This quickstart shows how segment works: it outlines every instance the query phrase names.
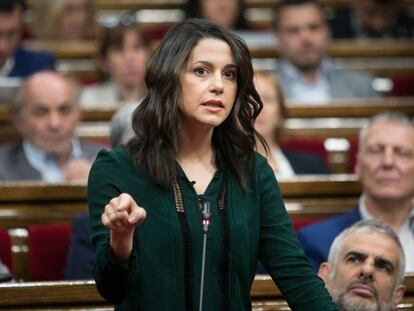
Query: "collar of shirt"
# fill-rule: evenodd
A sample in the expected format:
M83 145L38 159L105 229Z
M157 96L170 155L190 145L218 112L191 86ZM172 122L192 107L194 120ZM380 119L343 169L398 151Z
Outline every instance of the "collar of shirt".
M329 82L331 73L333 69L333 65L331 61L325 58L321 64L316 80L310 84L303 79L302 74L294 65L287 61L280 61L280 69L287 78L287 84L290 90L287 94L289 96L289 100L299 101L303 103L328 103L331 97L330 92L330 84Z
M284 72L284 73L289 80L301 80L303 81L301 72L290 62L286 60L283 60L279 62L280 69ZM324 59L321 64L318 74L318 79L323 77L327 78L328 76L332 71L334 67L332 61L329 59Z
M359 199L359 209L361 216L363 220L370 220L374 219L374 216L369 212L365 202L365 196L363 193ZM413 203L413 207L409 216L401 227L399 231L406 227L409 228L411 225L411 230L414 230L414 200Z
M8 76L14 66L15 62L14 58L13 57L9 57L6 61L4 65L0 68L0 76L4 77Z
M275 148L270 152L272 152L272 156L276 161L278 168L274 172L277 178L278 177L291 177L295 175L295 173L292 167L289 162L289 161L280 149L281 148Z
M396 233L402 245L405 254L406 260L406 272L414 272L414 201L413 203L413 207L410 215ZM359 210L361 214L362 219L367 220L374 218L367 209L365 202L365 197L366 196L362 195L359 200Z
M38 170L41 175L42 180L50 182L59 182L63 181L63 168L48 154L42 150L38 148L26 140L23 140L23 150L26 157L28 161L31 166ZM71 154L69 158L71 160L77 159L82 156L82 152L79 140L77 139L72 139L72 147Z

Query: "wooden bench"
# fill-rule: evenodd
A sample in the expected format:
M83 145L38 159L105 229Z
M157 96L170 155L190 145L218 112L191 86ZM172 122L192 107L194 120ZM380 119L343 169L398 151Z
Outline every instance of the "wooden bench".
M374 44L370 41L336 40L330 45L329 53L332 57L339 58L345 58L400 57L414 57L414 46L411 40L397 40L381 41ZM93 59L97 52L97 46L95 42L91 41L63 41L56 45L56 41L50 41L30 40L23 43L27 46L39 50L43 50L51 52L58 59ZM268 47L252 47L250 51L253 58L278 58L280 55L276 47L270 46Z
M96 10L133 10L152 9L156 10L173 9L181 9L183 6L185 0L159 0L155 1L137 0L124 0L120 1L106 0L95 0L94 5ZM245 2L247 8L272 8L274 4L275 0L246 0ZM349 7L349 0L321 0L322 5L326 7L339 8ZM414 6L414 0L403 0L403 4L407 6ZM28 0L29 7L33 7L37 1L35 0Z
M0 187L0 226L8 229L12 239L12 252L16 278L26 280L30 279L28 238L27 227L36 224L66 224L71 223L74 216L87 209L86 185L77 183L55 184L49 184L42 182L1 182ZM360 193L360 185L354 175L331 175L327 176L303 176L292 179L279 180L287 209L295 225L312 222L348 211L355 207Z
M97 310L113 310L113 307L102 298L96 290L95 283L92 281L72 281L42 282L6 283L0 284L0 310ZM281 310L290 310L280 292L268 276L256 276L251 289L251 295L253 310ZM398 307L398 310L414 310L414 274L407 274L406 278L404 282L407 288L406 294L402 302Z

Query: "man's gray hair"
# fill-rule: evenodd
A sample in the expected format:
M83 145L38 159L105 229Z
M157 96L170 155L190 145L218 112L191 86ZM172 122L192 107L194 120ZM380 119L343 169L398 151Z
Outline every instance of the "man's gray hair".
M403 283L405 272L405 255L400 241L394 230L384 223L380 221L374 220L363 220L356 223L343 231L336 237L331 246L328 257L328 261L332 267L332 271L335 271L335 268L339 259L339 255L342 249L345 238L351 234L358 232L359 233L378 233L386 235L394 241L398 247L400 252L399 261L399 267L398 276L396 280L396 285Z
M360 151L365 139L368 131L373 125L381 123L385 123L389 122L398 125L406 125L411 126L414 130L414 124L410 117L404 113L395 111L389 111L383 112L372 116L365 126L360 130L359 135L359 149Z

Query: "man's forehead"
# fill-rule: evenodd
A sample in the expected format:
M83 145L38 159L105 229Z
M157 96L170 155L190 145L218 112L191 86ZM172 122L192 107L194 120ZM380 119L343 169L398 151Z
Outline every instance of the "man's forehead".
M323 23L324 19L323 14L317 6L313 4L305 4L301 5L289 6L282 9L279 15L279 26L302 25L310 23ZM300 14L302 18L298 19L296 15Z
M400 141L406 145L410 145L414 147L414 126L406 124L401 124L390 122L382 122L380 123L374 124L368 128L366 133L365 142L369 142L373 140L389 141L392 142ZM407 137L411 137L413 139L404 139Z
M361 231L359 232L354 232L345 237L340 253L340 258L344 258L351 253L360 253L369 256L380 257L388 260L394 263L398 263L399 253L400 255L400 250L398 246L394 240L390 237L384 234L377 232Z

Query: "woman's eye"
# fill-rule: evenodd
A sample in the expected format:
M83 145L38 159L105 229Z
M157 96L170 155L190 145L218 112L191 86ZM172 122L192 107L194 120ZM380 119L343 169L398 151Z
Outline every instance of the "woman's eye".
M203 75L207 73L207 70L205 68L201 67L197 68L193 71L198 75Z
M234 71L227 71L224 73L225 77L226 77L230 79L235 79L236 77L236 72Z

